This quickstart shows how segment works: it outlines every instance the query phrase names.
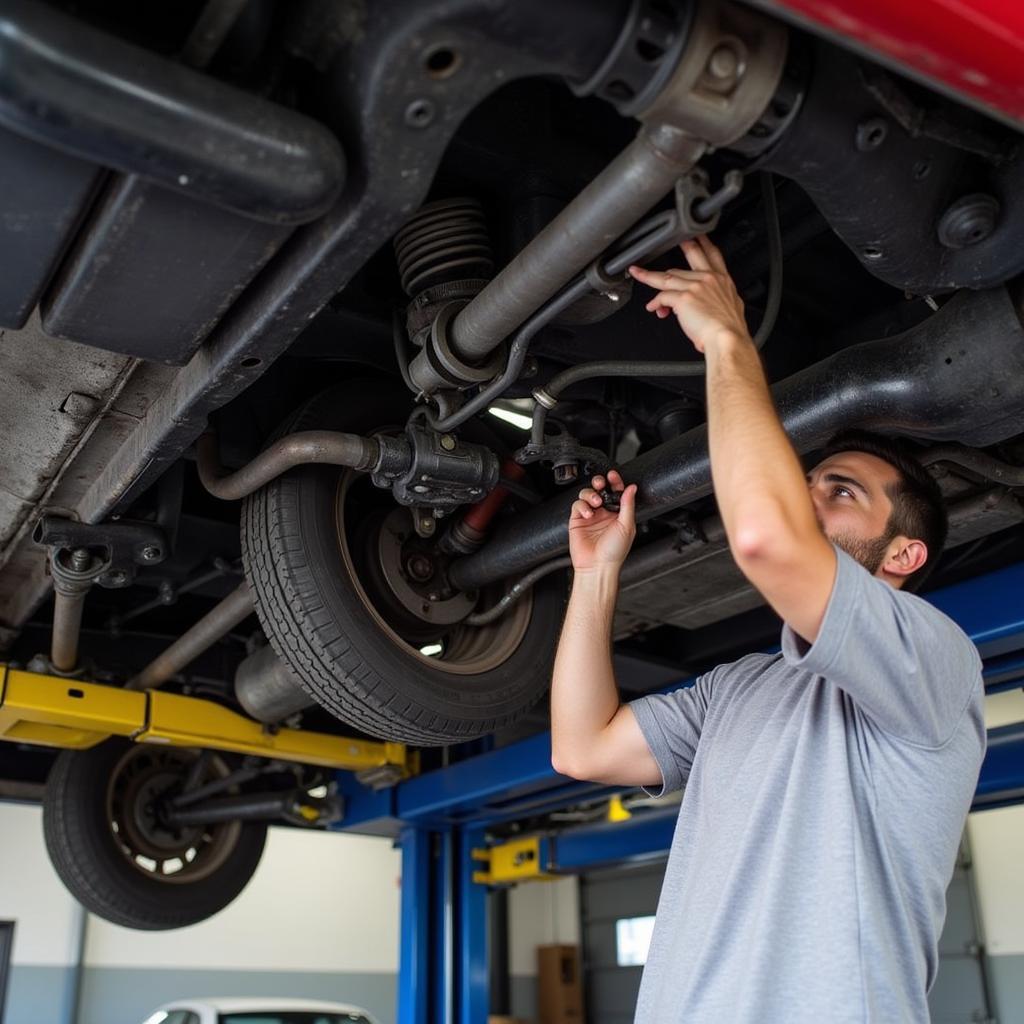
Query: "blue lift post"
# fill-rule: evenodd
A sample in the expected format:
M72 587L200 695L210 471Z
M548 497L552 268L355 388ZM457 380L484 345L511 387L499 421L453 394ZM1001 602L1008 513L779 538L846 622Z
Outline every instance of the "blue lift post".
M613 789L569 780L555 773L550 764L550 735L545 733L375 792L353 782L349 773L338 773L338 784L346 799L346 814L338 830L398 837L402 847L401 947L398 1024L482 1024L488 1014L488 967L486 943L486 886L473 882L473 850L485 847L487 828L611 794ZM984 660L987 693L1024 687L1024 562L932 593L927 598L957 622L977 645ZM540 841L541 865L550 872L572 873L599 865L662 855L668 851L677 816L674 805L669 811L635 815L629 822L575 829ZM977 810L1024 801L1024 723L991 730L974 806Z

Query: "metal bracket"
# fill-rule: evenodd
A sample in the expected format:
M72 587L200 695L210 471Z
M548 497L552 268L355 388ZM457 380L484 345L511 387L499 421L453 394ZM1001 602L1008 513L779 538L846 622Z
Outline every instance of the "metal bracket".
M107 588L121 588L131 584L139 567L159 564L168 556L168 545L163 531L155 524L123 521L90 525L54 516L43 516L35 527L32 540L50 550L51 567L61 557L60 552L85 551L98 556L88 570L89 580Z
M690 238L713 231L717 226L722 209L741 192L743 184L743 174L735 169L725 173L722 186L713 193L710 192L709 177L701 167L695 167L678 179L675 188L675 202L683 237Z
M526 881L553 881L557 876L544 871L544 839L540 835L525 838L513 840L482 849L476 848L471 851L471 856L474 861L487 865L484 869L472 872L472 880L476 883L486 885L506 885Z
M531 442L519 449L514 455L515 461L521 465L526 465L538 461L552 464L556 483L567 484L577 479L581 471L588 476L608 469L608 455L600 450L582 445L568 434L563 434L548 438L541 444Z

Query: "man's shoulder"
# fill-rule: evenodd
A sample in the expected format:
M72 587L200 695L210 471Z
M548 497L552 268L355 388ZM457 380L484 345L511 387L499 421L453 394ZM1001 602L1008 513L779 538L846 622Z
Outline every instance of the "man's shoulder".
M962 648L976 659L980 670L980 658L977 653L977 649L970 637L958 623L946 612L925 598L909 591L898 590L896 599L899 605L911 613L911 617L926 625L928 629L939 642Z
M740 658L735 661L721 664L709 674L716 685L749 681L762 675L782 660L782 652L756 652Z

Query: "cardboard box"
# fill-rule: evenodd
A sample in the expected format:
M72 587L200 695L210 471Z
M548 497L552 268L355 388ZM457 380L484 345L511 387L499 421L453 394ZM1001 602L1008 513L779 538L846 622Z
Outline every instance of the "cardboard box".
M488 1024L527 1024L529 1023L520 1018L515 1018L508 1016L502 1016L492 1015L488 1017Z
M583 1024L583 992L578 948L574 945L549 945L538 947L538 1012L540 1024Z

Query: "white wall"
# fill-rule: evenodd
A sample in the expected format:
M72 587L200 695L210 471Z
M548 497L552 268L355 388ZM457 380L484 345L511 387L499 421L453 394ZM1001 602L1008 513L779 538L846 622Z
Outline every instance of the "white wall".
M0 802L0 919L16 921L12 961L15 965L68 966L76 964L82 911L63 886L50 864L42 836L42 816L40 807Z
M1024 720L1024 690L1017 689L985 697L984 705L986 726L990 729Z
M976 812L969 816L968 829L984 936L988 953L993 956L1024 955L1024 884L1021 877L1021 867L1024 863L1024 804L1010 807ZM990 729L1024 720L1024 691L1015 690L988 696L985 701L986 726Z
M387 839L270 828L265 854L251 883L233 903L212 918L191 927L168 932L142 932L126 929L94 917L90 919L84 960L89 967L192 967L278 971L396 972L398 967L400 854Z
M1021 868L1024 863L1024 806L1017 806L977 812L969 817L968 829L985 942L988 953L995 956L1024 954L1024 886L1021 879Z
M578 944L580 940L578 880L573 876L554 881L523 883L511 890L509 896L509 944L510 974L514 976L535 976L537 972L536 946L551 944Z

